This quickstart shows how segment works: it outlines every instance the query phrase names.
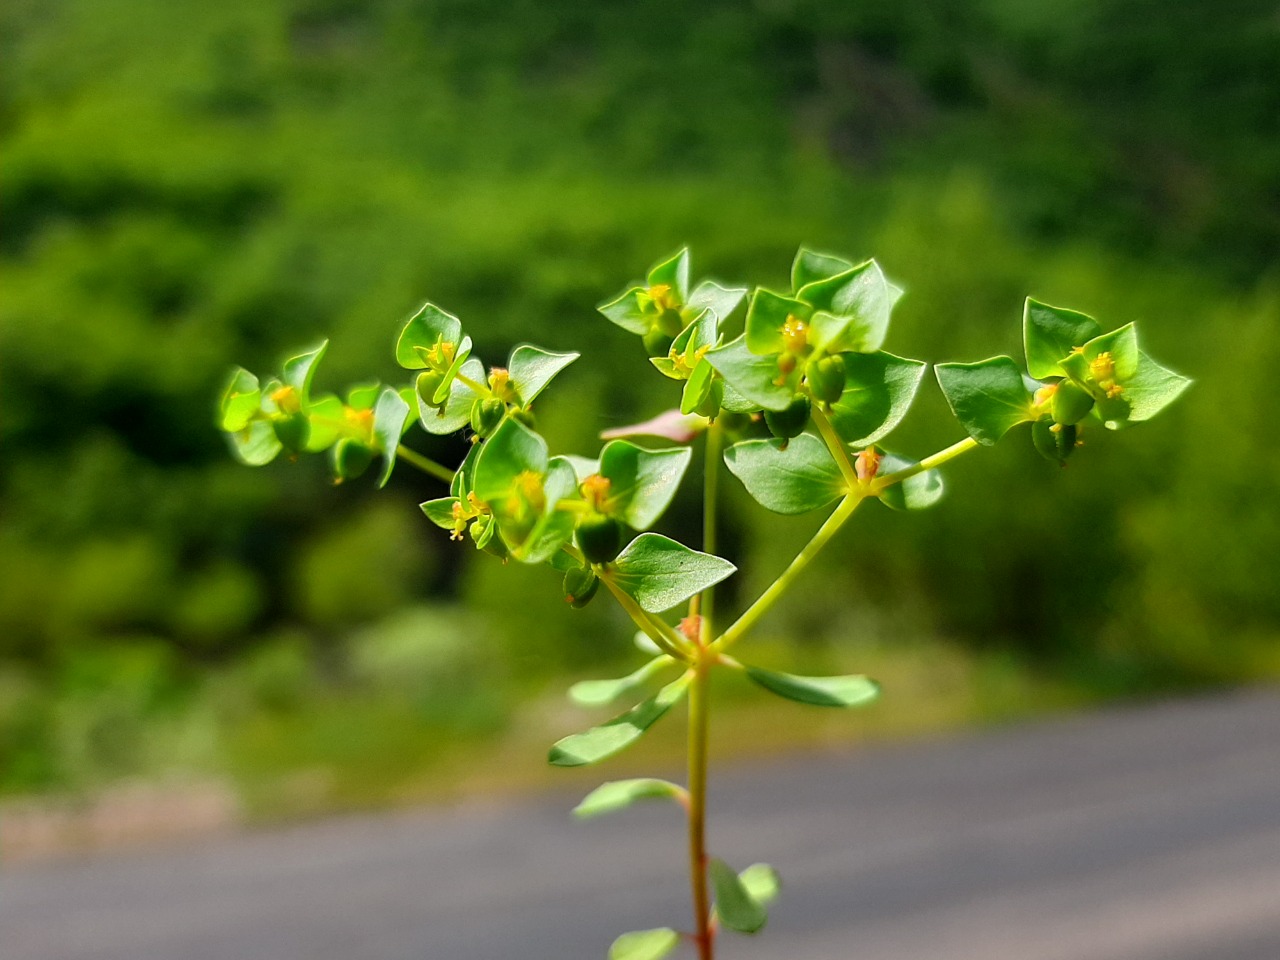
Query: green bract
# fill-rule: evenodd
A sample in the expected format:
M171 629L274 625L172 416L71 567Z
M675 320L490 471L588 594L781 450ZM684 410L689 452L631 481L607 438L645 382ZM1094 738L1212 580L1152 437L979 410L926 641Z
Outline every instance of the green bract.
M598 309L617 326L638 336L655 369L672 382L670 408L635 426L611 431L597 458L555 454L535 426L532 403L579 354L518 345L502 367L482 363L459 319L428 302L402 326L393 353L409 379L400 385L360 384L345 395L311 392L327 344L287 359L275 378L236 368L221 395L216 418L238 459L253 465L327 450L337 481L361 476L381 457L380 486L405 462L427 474L434 485L420 506L428 521L494 558L549 566L547 585L575 609L600 596L617 601L647 660L625 677L575 683L568 693L578 705L636 704L611 720L557 741L548 758L559 767L602 762L636 741L679 701L689 698L689 786L644 777L608 782L587 795L574 812L588 818L652 799L675 800L688 818L695 911L690 934L663 927L622 934L609 949L610 960L661 960L688 938L703 960L714 957L717 927L750 933L760 930L779 888L777 873L764 863L736 873L705 847L709 677L728 666L771 694L811 706L850 708L875 702L881 687L865 675L810 677L745 665L727 652L749 634L867 499L904 512L932 507L945 491L941 468L957 456L992 444L1025 421L1036 450L1056 463L1067 464L1092 420L1114 429L1153 417L1184 392L1190 381L1158 365L1142 349L1133 323L1108 332L1086 314L1027 299L1022 327L1028 373L1009 357L935 365L937 382L966 436L919 461L885 452L879 444L901 424L918 392L928 364L883 351L893 307L901 294L873 259L859 262L801 247L791 266L790 291L754 289L742 324L734 318L747 288L690 282L689 253L683 249L653 266L644 278ZM718 618L715 587L737 569L717 553L720 466L724 464L761 506L782 515L830 510L812 538L762 593L727 624ZM649 532L677 498L696 445L703 455L703 519L677 538ZM405 435L417 425L428 435L461 434L471 446L456 470L421 455ZM667 445L648 449L621 437L650 436Z

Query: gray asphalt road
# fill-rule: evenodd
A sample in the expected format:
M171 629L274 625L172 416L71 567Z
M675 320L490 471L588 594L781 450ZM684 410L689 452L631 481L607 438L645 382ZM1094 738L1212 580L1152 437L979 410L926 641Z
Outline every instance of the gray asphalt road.
M756 938L724 937L723 960L1278 960L1280 956L1280 693L1255 691L1224 698L1120 710L942 742L809 758L760 770L734 769L714 774L714 849L739 867L760 859L779 865L787 884L767 929ZM159 851L16 869L0 874L0 959L19 960L599 960L618 931L686 921L679 814L675 809L647 808L579 824L566 813L577 797L568 794L525 803L330 821ZM616 761L609 775L635 774Z

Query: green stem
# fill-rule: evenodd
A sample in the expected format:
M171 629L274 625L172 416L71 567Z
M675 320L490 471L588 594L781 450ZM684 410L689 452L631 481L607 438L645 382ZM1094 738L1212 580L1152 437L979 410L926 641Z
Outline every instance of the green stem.
M717 516L719 472L723 442L723 432L714 421L706 431L704 470L704 498L702 551L715 555L717 548ZM714 613L714 585L701 592L700 609L692 612L701 613L702 619L701 641L703 645L709 644L711 636L710 627Z
M428 474L441 480L447 484L452 483L454 476L454 472L400 443L397 447L397 456L401 459Z
M931 469L935 468L978 447L978 442L971 438L966 438L949 447L923 459L913 466L875 479L871 486L871 495L877 495L885 488Z
M690 876L695 926L695 939L699 960L713 960L714 952L713 932L710 923L710 901L708 885L708 859L706 847L707 772L708 768L708 685L710 667L713 661L705 649L699 650L689 694L688 766L688 825Z
M860 485L855 468L847 448L827 416L822 411L819 404L814 403L811 410L811 416L831 454L838 465L849 492L857 490Z
M750 630L770 609L832 537L838 532L864 498L863 493L855 492L846 496L787 568L760 596L712 645L717 650L725 650Z
M493 397L493 392L489 387L474 380L459 372L454 376L458 381L469 388L475 393L480 396L487 399Z
M600 575L600 579L631 618L636 625L666 653L681 662L688 663L692 660L690 653L672 628L646 611L628 594L615 583L608 572L604 571Z

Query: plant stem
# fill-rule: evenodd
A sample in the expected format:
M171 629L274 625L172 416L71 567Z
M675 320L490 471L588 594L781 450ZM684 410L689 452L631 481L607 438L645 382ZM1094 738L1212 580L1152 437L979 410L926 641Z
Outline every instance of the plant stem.
M719 474L723 441L723 430L713 421L706 432L704 470L704 495L702 551L714 555L717 549L717 517ZM703 627L701 634L703 645L709 644L711 635L710 626L714 613L714 585L701 592L701 607L700 611Z
M913 466L875 479L871 486L871 495L876 495L887 487L939 466L978 447L978 441L968 437L936 453L923 459Z
M846 496L787 568L725 632L712 646L717 650L725 650L750 630L800 575L810 562L845 523L865 497L863 493L856 491Z
M639 628L664 652L681 662L690 663L693 659L687 647L672 628L640 607L638 603L615 583L608 570L600 572L599 578Z
M855 468L847 448L827 416L822 411L819 404L814 403L811 409L811 416L830 452L838 465L849 492L857 490L860 485Z
M486 385L476 381L459 372L455 376L456 380L464 385L483 398L489 398L493 396L492 390Z
M689 696L688 761L688 825L690 877L695 927L695 939L699 960L712 960L714 953L713 935L710 924L710 902L707 871L708 860L705 835L707 796L708 744L708 687L709 671L713 660L705 647L699 649Z
M420 454L400 443L397 448L398 457L422 471L448 484L454 480L454 471L450 470L442 465Z

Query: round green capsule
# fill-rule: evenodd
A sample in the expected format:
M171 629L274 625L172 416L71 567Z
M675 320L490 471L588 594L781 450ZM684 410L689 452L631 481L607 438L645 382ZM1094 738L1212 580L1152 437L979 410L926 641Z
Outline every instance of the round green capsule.
M663 331L656 328L651 330L643 336L642 341L645 350L649 357L668 357L674 338Z
M810 398L803 396L796 396L784 410L778 411L765 410L764 417L770 431L776 438L787 440L799 435L805 428L809 421L811 410Z
M605 515L592 513L584 517L578 524L575 534L578 545L587 561L591 563L608 563L616 558L622 547L623 531L622 526L617 520Z
M845 360L841 355L823 357L808 364L806 371L806 378L814 398L824 403L830 404L838 401L845 388Z
M436 371L424 371L418 375L415 384L416 391L423 405L435 409L442 405L434 403L433 397L436 391L444 381L444 374Z
M298 453L304 450L310 434L310 421L306 414L299 412L272 421L272 426L277 437L284 448L291 453Z
M332 448L332 462L335 475L340 480L354 479L362 474L368 469L374 457L374 450L357 440L350 438L340 438Z
M588 568L575 567L566 572L562 585L565 599L573 608L581 608L586 606L596 594L599 586L599 578Z
M499 399L492 397L488 398L479 398L473 402L470 420L471 426L476 435L482 438L488 437L501 422L506 412L506 405Z

